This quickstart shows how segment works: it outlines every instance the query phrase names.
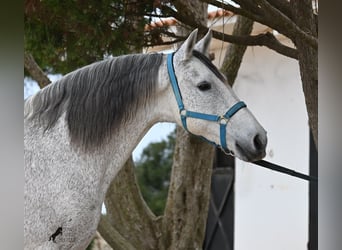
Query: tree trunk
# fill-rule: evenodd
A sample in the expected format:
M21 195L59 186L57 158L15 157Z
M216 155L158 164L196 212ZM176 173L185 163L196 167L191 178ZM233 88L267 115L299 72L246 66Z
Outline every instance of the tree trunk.
M157 249L159 230L159 220L150 210L145 203L141 195L134 173L134 164L132 158L130 158L112 182L106 196L105 203L107 214L106 216L102 216L98 229L103 238L116 250L126 250L128 243L130 249L134 249L138 250L143 249ZM105 233L110 230L115 230L113 234ZM121 244L124 239L126 245Z
M205 234L206 223L209 203L211 178L213 159L214 147L200 139L189 134L183 128L177 127L177 140L174 155L174 162L172 170L172 176L170 185L168 198L162 225L163 239L158 249L202 249L202 246Z
M239 69L242 61L243 56L246 50L247 46L234 44L229 44L226 51L224 60L221 67L221 71L227 78L229 85L233 86ZM246 36L251 34L253 27L253 21L247 18L242 16L238 16L235 25L234 23L233 35L240 36Z
M159 249L202 249L202 246L204 238L209 205L211 178L214 151L214 147L206 142L190 134L180 127L177 127L177 135L176 144L174 152L174 161L171 176L171 180L168 197L162 224L163 240L159 246ZM175 6L182 15L188 15L201 25L207 26L207 5L197 0L192 1L173 1ZM178 33L189 33L191 30L181 26ZM206 34L200 33L199 38Z
M318 147L318 54L317 50L310 46L303 40L299 37L293 37L292 39L298 51L298 57L303 88L308 115L310 128L311 128L316 147ZM314 14L312 10L312 0L294 0L296 1L291 1L293 8L292 7L294 19L298 26L304 31L317 37L317 29L316 22Z

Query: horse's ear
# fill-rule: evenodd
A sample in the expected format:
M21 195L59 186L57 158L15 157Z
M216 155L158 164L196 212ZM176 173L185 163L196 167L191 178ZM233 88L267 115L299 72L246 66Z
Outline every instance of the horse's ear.
M208 57L209 57L209 48L212 37L212 33L211 29L209 29L206 35L195 45L194 49L197 50L202 53Z
M192 56L192 52L194 48L196 41L197 37L198 29L194 29L196 30L192 31L188 38L185 41L180 47L177 53L179 53L182 57L183 60L187 60Z

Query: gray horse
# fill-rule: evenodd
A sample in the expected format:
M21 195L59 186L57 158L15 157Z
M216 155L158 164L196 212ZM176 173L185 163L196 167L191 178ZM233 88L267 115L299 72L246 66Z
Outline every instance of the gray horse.
M190 133L201 136L222 147L222 143L239 158L246 161L254 161L264 157L267 140L265 131L246 107L242 106L230 117L225 117L226 111L240 101L227 85L225 78L206 57L211 38L211 31L196 44L197 32L196 29L172 56L172 61L168 62L167 55L159 54L142 54L121 56L89 65L68 74L56 82L46 87L25 101L25 117L24 121L25 133L25 198L24 225L25 249L85 249L95 234L100 217L102 204L108 187L135 147L151 126L158 122L174 122L183 126L186 118L186 128ZM183 109L179 105L171 78L175 78ZM195 114L214 114L215 119L202 119L201 115L189 116Z

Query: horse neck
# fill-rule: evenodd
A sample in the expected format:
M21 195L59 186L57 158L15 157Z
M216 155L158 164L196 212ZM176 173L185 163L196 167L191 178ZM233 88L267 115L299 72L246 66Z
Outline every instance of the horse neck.
M131 120L124 124L113 134L111 142L106 147L103 151L105 155L103 156L109 164L107 168L106 176L109 178L114 178L116 174L125 163L127 161L135 147L151 127L158 122L174 122L172 109L170 109L170 102L174 102L174 98L171 87L169 85L168 78L164 77L166 73L166 61L161 65L161 69L159 73L162 77L159 76L158 86L155 94L146 105L141 105L137 110L135 115Z

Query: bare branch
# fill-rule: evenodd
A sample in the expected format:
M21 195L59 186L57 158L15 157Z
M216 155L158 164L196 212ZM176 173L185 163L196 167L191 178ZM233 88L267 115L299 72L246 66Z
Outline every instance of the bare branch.
M295 39L297 37L306 41L309 45L315 49L318 49L318 42L316 37L312 36L309 32L309 31L306 32L302 30L299 26L280 11L271 5L268 1L264 0L259 0L259 2L261 6L267 14L271 16L272 22L271 21L266 23L266 21L264 24L275 29L291 38L291 39ZM277 27L275 27L271 26L275 23L276 23ZM274 21L277 20L276 22Z
M213 37L217 39L220 39L224 41L240 45L255 46L265 46L285 56L287 56L294 59L298 59L298 54L297 50L289 47L280 43L275 37L272 33L268 32L261 34L253 36L236 36L220 33L222 32L213 31Z
M245 6L248 8L237 8L229 4L223 3L217 0L201 0L215 6L229 10L236 14L244 16L270 27L287 36L293 40L298 36L305 41L311 46L316 49L318 48L318 43L317 38L311 35L304 31L299 27L286 15L279 9L278 9L265 0L252 1L248 0L235 0L236 3L240 4L240 6Z
M113 249L120 250L137 250L130 243L130 242L123 238L119 232L113 227L112 226L104 215L101 215L101 218L98 227L98 231L101 235Z
M24 66L25 68L34 80L37 81L38 84L40 88L42 88L46 86L51 83L51 82L44 72L43 71L39 66L34 59L34 58L31 53L25 52L24 57Z
M166 36L182 40L184 40L188 37L184 36L181 36L176 34L172 32L166 31L168 30L163 30L161 33L161 34L165 34Z
M131 156L114 179L109 187L106 195L105 202L107 213L106 219L119 234L138 249L155 249L155 245L157 244L157 238L155 235L157 232L158 220L146 204L140 192L134 173L134 163ZM109 241L113 240L110 235L104 235L100 232L103 238L110 244ZM144 229L144 234L141 234L141 229Z
M239 45L256 46L265 46L283 55L294 59L298 59L298 53L296 49L287 46L279 42L273 34L269 32L264 33L253 36L233 36L225 34L224 33L222 37L222 33L214 31L213 36L218 39L235 44Z
M145 47L157 46L170 45L184 41L187 38L184 36L180 36L176 34L173 32L171 32L166 29L162 27L154 28L148 31L145 31L144 36L145 41L144 44ZM163 34L169 38L174 38L173 40L169 41L163 41L162 38Z
M215 6L219 8L223 8L224 9L232 12L235 14L241 15L253 20L257 21L261 21L262 16L258 15L260 14L254 13L257 11L252 12L250 11L246 11L246 9L238 8L230 4L221 2L217 0L200 0L202 1ZM255 8L254 9L255 11Z
M175 39L171 41L160 42L152 43L146 43L143 45L147 47L160 46L167 45L171 45L184 41L184 39Z
M292 20L293 15L291 11L290 3L288 1L280 0L268 0L268 2L276 8L285 15Z
M296 59L298 58L296 49L291 48L280 43L274 36L274 35L268 32L266 33L253 36L237 36L225 34L217 31L213 30L213 37L223 41L240 45L253 46L265 46L283 55ZM181 15L177 12L169 8L168 11L173 13L172 15L178 20L190 26L199 28L204 33L208 32L208 28L204 26L199 26L199 24L195 22L192 18L187 16L185 17Z

